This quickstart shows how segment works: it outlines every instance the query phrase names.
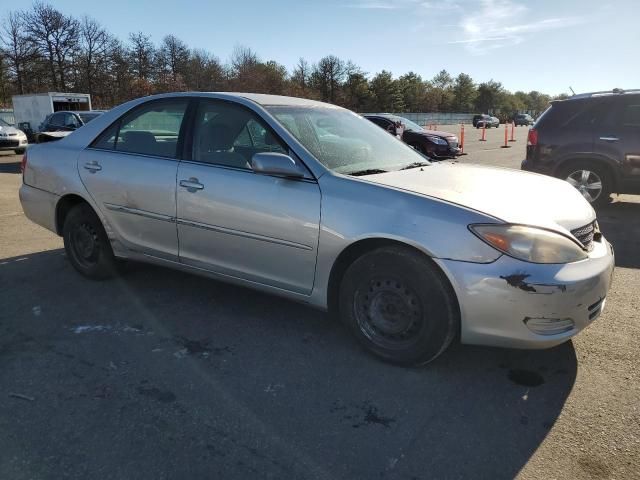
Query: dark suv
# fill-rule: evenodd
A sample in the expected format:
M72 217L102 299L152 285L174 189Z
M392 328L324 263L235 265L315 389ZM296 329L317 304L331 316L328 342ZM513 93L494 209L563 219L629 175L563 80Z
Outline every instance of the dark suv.
M579 190L586 199L595 206L609 202L611 193L640 193L640 90L623 91L618 90L576 95L565 100L554 101L529 131L526 158L521 165L524 170L555 176L567 181Z
M426 130L415 123L405 118L390 114L365 114L364 117L387 131L393 135L396 135L396 126L398 122L402 123L404 130L402 137L403 141L417 150L435 160L456 158L461 152L458 138L455 134L442 131L430 130Z
M513 117L513 121L516 127L517 126L526 126L533 125L534 121L533 117L530 116L532 115L526 114L517 114Z

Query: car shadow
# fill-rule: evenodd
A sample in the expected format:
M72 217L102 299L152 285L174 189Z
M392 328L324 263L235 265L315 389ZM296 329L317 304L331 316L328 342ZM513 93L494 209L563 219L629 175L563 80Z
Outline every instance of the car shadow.
M341 325L326 314L292 302L204 278L157 267L131 264L119 278L98 282L86 280L70 267L61 249L0 260L0 290L4 307L0 312L0 390L34 397L32 402L13 398L0 404L0 418L13 418L0 431L0 447L33 477L59 472L61 458L69 478L88 478L106 470L126 479L146 470L148 477L301 478L513 478L529 460L558 418L576 379L577 359L571 342L546 351L523 351L455 345L433 363L423 368L403 368L383 363L360 349ZM0 477L11 477L12 469L0 465Z
M609 242L613 245L616 257L616 266L628 268L640 268L640 249L638 249L638 244L640 237L640 203L621 201L615 201L598 209L598 222L601 230Z

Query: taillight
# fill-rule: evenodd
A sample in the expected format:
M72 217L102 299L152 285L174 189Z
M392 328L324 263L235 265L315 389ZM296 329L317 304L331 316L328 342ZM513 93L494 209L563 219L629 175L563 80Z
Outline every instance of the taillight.
M538 134L537 130L533 128L529 130L528 134L527 145L532 146L536 146L538 142Z
M25 149L21 162L21 173L24 174L26 168L27 162L27 152Z

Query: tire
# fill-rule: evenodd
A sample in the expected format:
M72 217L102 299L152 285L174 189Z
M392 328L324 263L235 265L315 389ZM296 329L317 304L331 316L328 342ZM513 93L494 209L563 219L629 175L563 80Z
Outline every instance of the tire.
M71 209L64 220L63 231L64 247L70 262L77 271L88 278L99 280L114 276L116 272L116 261L109 241L100 219L88 204L79 204Z
M408 366L424 365L442 354L450 344L458 331L459 317L457 302L449 282L436 265L419 253L403 247L391 246L377 249L363 255L354 261L345 273L340 286L339 303L340 317L363 347L371 353L391 363Z
M17 155L21 155L25 153L25 149L23 147L22 149L18 149L14 150L14 153Z
M604 166L596 162L590 161L579 161L577 162L572 162L561 168L558 175L558 178L565 180L581 192L588 202L595 207L599 207L608 204L611 200L610 196L613 191L613 179L608 169ZM598 185L598 179L601 186L601 190L596 193L595 188L589 188L589 185ZM589 172L585 175L583 172Z

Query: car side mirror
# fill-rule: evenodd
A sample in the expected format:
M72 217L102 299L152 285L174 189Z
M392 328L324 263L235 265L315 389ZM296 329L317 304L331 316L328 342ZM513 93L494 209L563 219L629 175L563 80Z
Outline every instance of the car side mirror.
M267 175L276 175L293 178L300 178L304 177L304 172L289 155L273 152L261 152L253 155L251 162L251 166L254 172Z

